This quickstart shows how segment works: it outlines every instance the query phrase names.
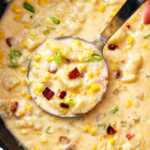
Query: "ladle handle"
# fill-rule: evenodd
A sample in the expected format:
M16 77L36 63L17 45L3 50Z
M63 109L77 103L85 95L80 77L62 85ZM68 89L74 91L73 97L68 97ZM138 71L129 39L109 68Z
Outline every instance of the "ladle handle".
M100 36L100 41L97 41L97 43L100 49L102 50L104 47L104 46L111 36L121 27L134 12L144 3L144 0L126 0L126 2L125 3L114 17L112 20L106 27L102 32Z

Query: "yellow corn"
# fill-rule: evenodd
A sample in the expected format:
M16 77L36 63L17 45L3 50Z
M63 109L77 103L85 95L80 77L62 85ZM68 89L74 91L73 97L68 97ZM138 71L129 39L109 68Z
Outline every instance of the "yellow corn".
M19 69L21 73L27 73L27 67L20 67Z
M14 18L15 21L19 22L23 21L21 20L22 18L22 16L20 15L16 15Z
M49 1L47 0L38 0L38 4L40 5L44 5L48 4Z
M129 99L126 101L126 108L131 108L133 105L133 100Z
M81 44L82 44L80 40L73 40L72 44L73 48L75 46L81 46Z
M95 134L96 136L96 128L89 125L85 125L82 129L83 131L88 133L94 136Z
M37 63L38 62L41 60L42 56L40 54L36 54L34 57L34 59Z
M143 41L142 47L145 49L149 49L149 47L150 47L148 42L146 40L144 43Z
M2 50L0 50L0 64L3 62L4 54Z
M110 143L108 144L114 145L115 144L115 140L114 137L110 137L108 141Z
M21 95L22 96L26 99L29 100L33 99L31 98L33 97L26 92L22 92Z
M87 76L90 80L91 79L94 77L94 74L92 73L88 73Z
M37 145L34 145L32 149L30 150L40 150Z
M130 46L131 45L134 43L134 38L132 36L128 36L127 38L127 42Z
M21 134L25 135L28 134L28 130L26 129L21 129Z
M46 137L41 137L41 141L40 139L41 144L45 144L49 141L48 140Z
M23 9L19 6L15 4L14 3L11 7L11 9L13 12L18 14L23 12Z
M81 71L85 71L87 68L87 66L83 64L79 66L79 70Z
M27 113L31 113L33 109L33 106L31 104L27 104L26 106L25 104L25 112Z
M5 33L2 31L0 31L0 39L3 39L5 37Z
M97 10L102 13L106 10L106 5L103 3L101 3L98 8Z
M92 150L97 150L97 145L95 144L92 148Z
M54 57L52 56L48 56L47 59L48 62L50 62L54 60Z
M25 114L25 110L24 110L17 112L17 117L23 117Z
M51 76L49 72L48 71L42 80L42 83L44 83L50 80Z
M95 83L92 83L90 87L89 88L88 93L90 94L100 91L100 89L101 89L99 84Z
M26 29L31 28L31 24L26 22L23 23L24 28L28 28Z
M44 85L42 84L38 84L35 89L34 91L36 95L42 94L40 93L43 91Z

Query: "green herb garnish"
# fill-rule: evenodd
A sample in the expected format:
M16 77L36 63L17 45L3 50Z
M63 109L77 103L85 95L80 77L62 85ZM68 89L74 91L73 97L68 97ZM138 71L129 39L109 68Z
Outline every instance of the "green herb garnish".
M45 131L48 135L49 134L51 133L51 130L50 132L51 128L52 127L48 126Z
M109 111L114 114L118 112L119 111L119 107L117 106L115 106Z
M51 21L55 24L58 25L62 22L56 17L50 17Z
M150 34L148 34L144 36L144 39L150 38Z
M103 60L103 59L102 55L101 55L94 53L90 56L89 61L99 61Z
M23 5L24 8L29 11L33 13L35 13L35 9L30 3L26 2L24 2Z
M60 65L62 62L62 57L60 53L57 53L54 57L54 62L55 60L56 64Z
M18 65L18 60L21 56L22 54L19 50L15 49L10 49L9 55L9 59L10 63L9 66L13 68L16 68Z

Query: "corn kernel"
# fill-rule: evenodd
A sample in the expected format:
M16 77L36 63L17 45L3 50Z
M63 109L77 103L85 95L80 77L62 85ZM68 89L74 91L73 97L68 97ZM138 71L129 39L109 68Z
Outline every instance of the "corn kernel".
M31 104L27 104L25 107L25 112L27 113L31 113L33 109L33 106Z
M84 65L80 65L79 68L80 71L85 71L87 68L87 66L83 64Z
M21 22L22 16L20 15L16 15L14 18L15 21L20 22Z
M128 36L127 38L127 42L130 46L131 45L134 43L134 38L132 36Z
M51 51L56 52L60 49L59 48L56 43L52 42L48 42L50 41L46 42L46 47L50 49Z
M81 44L82 44L80 40L74 40L72 43L73 46L81 46Z
M48 0L38 0L38 4L43 6L44 5L48 4Z
M48 56L47 59L48 62L50 62L54 60L54 57L52 56Z
M44 83L50 80L51 76L49 72L48 71L42 80L42 83Z
M0 64L3 62L4 54L3 50L0 50Z
M28 130L26 129L22 129L21 132L21 134L25 135L28 134Z
M96 83L95 83L91 84L91 86L89 88L88 92L91 94L99 91L100 89L100 85Z
M40 93L43 91L44 85L42 84L38 84L35 89L35 91L34 91L36 95L42 94Z
M27 67L20 67L19 69L21 73L27 73Z
M42 58L40 54L36 54L34 57L34 60L37 62L39 62L41 59Z
M3 39L5 37L5 33L2 31L0 31L0 39Z
M94 136L95 134L96 136L96 128L89 125L85 125L82 129L83 131L88 133Z
M88 73L87 76L90 80L91 79L94 77L94 74L92 73Z
M131 108L133 105L133 100L129 99L126 101L126 106L127 108Z
M32 149L30 150L40 150L37 145L34 145Z
M23 117L25 115L25 111L23 110L18 112L17 112L16 116L17 114L17 117Z
M145 49L149 49L149 44L146 40L142 45L143 48Z
M11 9L13 12L18 14L23 12L22 8L15 4L13 4L11 8Z
M24 28L31 28L31 24L30 23L26 23L24 22L23 24Z
M98 8L97 10L102 13L106 10L106 5L103 3L101 3Z
M40 139L41 144L45 144L49 141L48 140L46 137L41 137L41 141Z
M92 148L92 150L97 150L97 145L95 144Z
M114 145L115 143L115 139L112 137L110 137L108 141L110 143L108 144Z

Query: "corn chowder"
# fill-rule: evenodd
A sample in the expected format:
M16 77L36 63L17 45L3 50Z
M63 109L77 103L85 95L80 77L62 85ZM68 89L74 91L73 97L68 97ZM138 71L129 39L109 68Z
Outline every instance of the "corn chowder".
M101 102L89 113L80 118L66 119L55 117L43 111L35 102L46 103L43 108L50 112L55 112L64 116L65 114L73 115L87 111L97 103L97 97L101 98L108 80L99 80L103 77L106 77L107 69L99 51L88 45L87 49L83 47L83 52L79 55L74 54L74 46L85 46L77 41L72 41L73 47L69 48L57 48L57 41L53 40L55 37L73 35L81 37L88 40L94 40L109 22L123 4L124 0L50 0L14 0L3 17L0 23L0 112L8 127L11 131L27 149L32 150L128 150L149 150L150 146L150 134L149 129L150 123L149 108L150 104L149 99L149 80L150 74L149 69L150 65L149 60L150 55L149 48L149 31L150 27L142 23L142 19L143 6L131 18L110 40L105 47L104 52L104 58L107 60L109 69L109 83L107 92ZM89 101L82 107L75 108L78 103L74 103L78 95L82 97L82 92L87 92L86 99L79 99L79 102ZM82 61L88 57L94 56L97 61ZM82 78L82 71L87 71ZM42 47L48 46L52 47L47 49ZM61 92L56 90L61 86ZM56 105L50 105L55 101ZM75 59L76 62L69 59Z

